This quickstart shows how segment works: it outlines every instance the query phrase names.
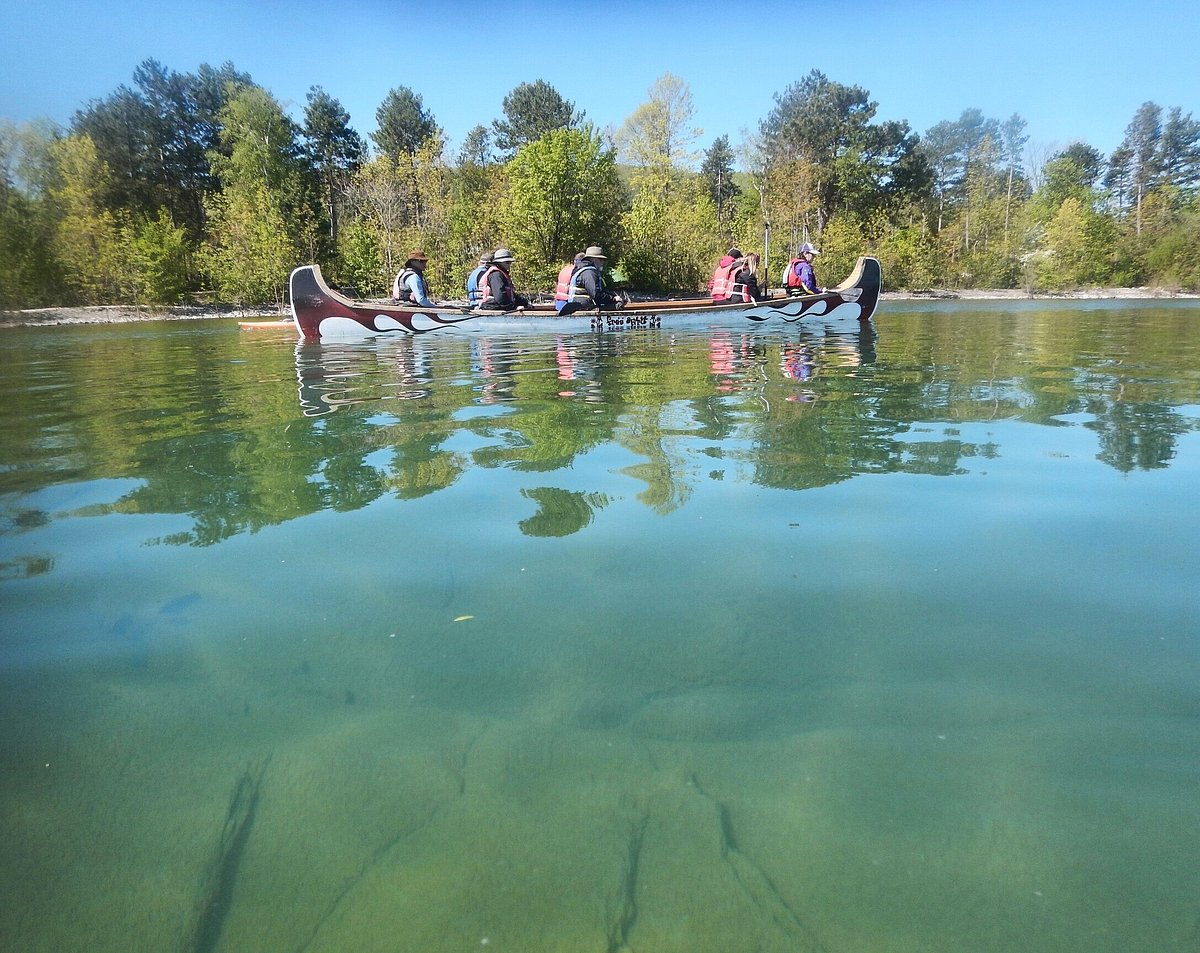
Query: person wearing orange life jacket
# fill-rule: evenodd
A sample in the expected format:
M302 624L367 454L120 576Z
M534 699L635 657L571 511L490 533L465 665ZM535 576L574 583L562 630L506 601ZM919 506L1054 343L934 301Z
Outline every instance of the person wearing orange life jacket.
M797 296L807 294L818 294L822 292L817 282L812 264L816 255L820 253L812 244L804 242L798 251L798 256L789 262L784 278L784 283L790 296Z
M559 313L571 301L572 281L575 273L583 263L583 253L575 254L571 263L564 266L560 271L556 282L555 299L555 308Z
M738 248L731 248L718 264L709 283L709 289L714 303L751 302L760 298L757 277L758 255L743 255Z
M528 307L529 300L517 294L509 273L509 267L514 259L512 253L509 249L501 247L496 249L492 257L492 263L484 273L479 282L479 287L482 292L482 297L477 307L481 309L505 311L506 312Z
M576 265L564 267L560 272L555 297L555 307L559 314L564 316L580 310L617 310L624 303L604 287L602 271L607 258L599 246L589 246L576 260Z

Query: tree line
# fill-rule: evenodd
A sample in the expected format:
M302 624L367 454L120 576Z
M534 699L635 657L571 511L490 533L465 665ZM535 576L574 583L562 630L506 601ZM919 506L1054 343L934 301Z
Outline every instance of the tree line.
M365 297L385 295L408 250L421 247L431 259L426 275L434 294L455 298L481 253L502 244L515 251L514 277L523 289L548 289L561 265L587 245L605 245L620 281L635 291L700 291L724 249L766 250L772 282L802 240L821 246L820 275L830 283L844 276L860 253L879 256L890 288L987 287L1057 290L1084 285L1200 287L1200 124L1180 108L1143 103L1110 157L1082 141L1035 156L1019 114L1000 121L972 108L919 134L903 121L880 121L867 89L834 81L815 70L777 94L770 112L735 145L723 134L703 148L688 84L667 72L647 90L647 98L618 128L600 129L544 80L519 84L503 98L501 116L471 129L456 154L419 93L402 85L389 91L376 111L377 130L368 141L353 129L344 106L319 86L309 90L301 122L294 121L271 93L229 63L181 74L147 59L117 91L80 107L66 129L46 123L0 124L0 308L79 303L173 303L200 297L233 304L284 302L287 274L301 262L319 262L332 282Z

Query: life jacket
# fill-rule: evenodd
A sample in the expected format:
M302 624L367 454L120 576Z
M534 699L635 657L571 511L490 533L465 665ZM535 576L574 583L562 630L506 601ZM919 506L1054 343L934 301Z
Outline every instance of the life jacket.
M484 272L479 281L480 299L477 308L496 308L506 306L515 300L515 287L509 274L497 265L493 264ZM506 296L509 300L503 304L498 305L491 293L490 286L490 278L493 272L498 272L502 277L503 286L509 292Z
M406 268L397 274L393 284L393 300L404 302L411 302L413 299L412 291L407 287L407 279L416 273L412 268Z
M788 263L784 276L784 284L788 289L802 287L802 285L796 270L798 265L806 260L801 257L797 257L791 259Z
M713 301L740 301L749 302L753 300L748 287L735 282L735 277L739 269L739 260L735 259L725 262L729 256L725 256L715 269L709 284Z
M559 273L556 285L555 302L566 302L571 300L575 292L575 286L573 280L580 266L579 262L573 261L562 268Z
M483 296L483 292L480 286L480 280L488 266L484 265L478 265L469 275L466 282L466 289L468 301L471 305L477 305Z

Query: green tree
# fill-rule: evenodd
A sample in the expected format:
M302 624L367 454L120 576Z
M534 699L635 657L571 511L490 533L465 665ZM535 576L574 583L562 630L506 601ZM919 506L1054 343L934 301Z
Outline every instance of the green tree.
M28 124L21 127L0 119L0 308L25 308L55 303L61 294L62 280L54 250L56 224L53 206L48 197L53 175L52 149L59 136L58 128L45 124Z
M690 148L703 131L690 125L695 112L690 88L683 80L668 72L659 76L647 91L648 99L627 118L616 134L618 149L625 161L643 169L656 170L693 167L698 155Z
M872 123L878 105L870 100L866 89L833 82L816 69L800 82L775 95L775 106L759 127L769 165L798 159L809 163L818 175L814 184L818 233L829 218L848 208L861 215L871 212L861 204L869 199L872 207L893 205L900 192L927 175L923 161L912 155L918 143L905 122Z
M1015 112L1000 128L1000 132L1004 157L1007 165L1004 233L1004 243L1007 250L1009 243L1009 237L1015 191L1016 186L1020 185L1022 174L1022 152L1029 138L1025 131L1028 123Z
M553 86L540 79L532 83L522 82L505 96L502 103L504 118L495 120L492 125L496 147L510 157L522 147L537 140L550 131L579 128L585 114L575 109L574 103L565 99Z
M1124 176L1129 182L1135 215L1135 234L1140 235L1142 230L1142 208L1145 197L1155 183L1160 170L1159 143L1162 137L1161 108L1151 101L1140 106L1127 128L1125 137L1118 150L1126 160L1126 170Z
M67 286L79 300L89 304L117 302L128 287L127 262L123 253L121 220L104 206L103 199L109 184L110 173L107 166L98 158L94 143L87 135L72 135L55 143L52 153L57 166L59 184L50 191L50 198L57 208L58 222L54 240L55 254L62 265Z
M222 112L221 144L224 150L210 156L221 180L221 192L209 201L210 236L204 260L217 287L226 299L244 304L283 299L283 286L290 271L301 260L315 259L317 214L314 205L317 192L297 141L298 130L273 97L260 87L247 87L238 92Z
M1200 180L1200 123L1193 119L1190 113L1185 116L1179 107L1172 107L1163 126L1159 147L1158 165L1162 181L1166 185L1177 188L1183 196L1193 194Z
M733 162L735 157L727 135L722 135L716 139L705 153L701 169L710 197L715 207L718 222L728 221L733 212L733 203L740 191L734 180Z
M631 287L650 292L695 291L703 288L722 244L715 207L703 177L694 174L679 180L669 189L664 181L644 184L633 199L632 207L622 218L624 238L621 268L624 277Z
M318 86L314 86L308 91L303 132L307 160L319 176L321 185L321 198L331 240L336 244L339 217L349 178L362 162L365 151L365 142L351 127L349 114L339 102Z
M438 127L431 112L424 107L422 97L407 87L402 86L389 90L376 112L378 129L372 136L381 154L397 160L402 154L413 155L424 142L437 133Z
M619 221L624 199L612 151L605 148L594 128L554 130L522 148L508 165L508 198L501 219L509 237L508 242L519 257L518 272L528 281L544 284L552 281L563 263L592 243L604 245L611 255L617 243Z
M103 203L109 210L125 209L133 218L153 219L161 207L167 208L174 222L186 228L195 240L204 230L204 199L218 187L210 165L210 154L219 149L220 113L237 90L253 85L249 75L239 72L228 62L218 69L204 63L195 74L179 74L150 58L135 68L132 87L123 85L106 98L89 102L72 119L72 132L89 136L95 142L98 157L111 171Z
M137 300L153 304L173 304L181 301L190 287L191 279L191 251L185 230L172 222L169 212L164 207L154 219L126 229L124 239L132 267Z
M467 134L459 151L458 162L460 166L470 166L481 167L489 165L492 161L492 152L490 132L484 125L476 125Z

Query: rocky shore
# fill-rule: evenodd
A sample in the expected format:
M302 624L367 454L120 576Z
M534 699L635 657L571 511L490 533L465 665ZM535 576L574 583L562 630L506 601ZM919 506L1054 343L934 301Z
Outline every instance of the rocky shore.
M103 306L59 307L9 311L0 311L0 327L123 323L145 321L217 319L224 318L243 320L254 319L267 320L288 318L289 314L273 308L217 308L201 306L167 306L139 307L124 305ZM1031 294L1020 289L967 290L931 289L907 291L885 291L880 298L885 301L930 300L1098 300L1177 299L1200 300L1200 294L1183 293L1162 289L1141 287L1137 288L1093 288L1060 293Z

